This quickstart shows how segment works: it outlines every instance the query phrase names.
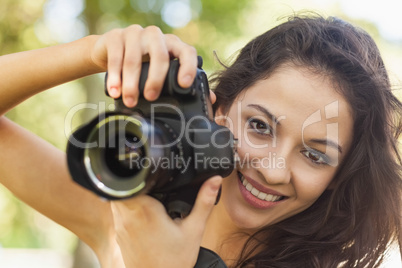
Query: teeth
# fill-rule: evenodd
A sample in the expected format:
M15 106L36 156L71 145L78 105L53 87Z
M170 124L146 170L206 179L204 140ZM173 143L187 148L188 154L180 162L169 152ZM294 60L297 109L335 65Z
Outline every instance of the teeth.
M265 199L267 196L267 194L262 192L260 192L257 196L259 199L264 200L265 200Z
M282 198L281 196L273 195L262 192L261 192L255 188L239 173L240 176L243 184L248 191L253 195L260 199L261 200L269 201L270 202L274 202L279 200Z
M246 189L251 192L251 191L253 188L253 187L249 182L246 186Z

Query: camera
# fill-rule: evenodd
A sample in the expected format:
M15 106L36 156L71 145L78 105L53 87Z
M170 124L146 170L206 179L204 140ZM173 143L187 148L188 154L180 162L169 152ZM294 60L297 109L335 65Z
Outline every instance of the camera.
M178 85L177 78L179 63L178 59L171 60L160 97L155 101L149 102L142 96L149 69L149 63L143 63L139 83L140 96L137 105L133 108L126 107L121 98L115 100L115 110L102 113L72 133L67 143L67 160L70 173L75 182L101 197L111 200L128 198L141 194L149 194L162 202L171 217L184 217L190 212L198 192L204 181L215 175L227 176L232 172L235 165L235 140L229 129L214 122L213 113L207 77L202 67L202 60L199 56L197 74L191 87L183 88Z

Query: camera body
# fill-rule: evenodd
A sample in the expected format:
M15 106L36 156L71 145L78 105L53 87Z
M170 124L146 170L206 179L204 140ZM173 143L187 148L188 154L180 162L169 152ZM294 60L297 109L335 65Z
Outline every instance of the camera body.
M143 63L139 83L140 95L138 103L134 108L126 107L121 98L115 100L115 111L102 113L77 130L70 136L67 146L67 158L69 170L74 181L98 195L110 200L128 198L140 194L149 194L162 202L171 217L182 217L187 216L195 202L196 196L203 182L214 175L228 176L232 172L235 165L235 141L229 129L214 122L212 107L209 96L209 87L205 72L201 68L202 60L199 56L199 64L194 82L190 88L181 88L177 82L179 64L178 60L172 60L160 97L151 103L142 96L150 63Z

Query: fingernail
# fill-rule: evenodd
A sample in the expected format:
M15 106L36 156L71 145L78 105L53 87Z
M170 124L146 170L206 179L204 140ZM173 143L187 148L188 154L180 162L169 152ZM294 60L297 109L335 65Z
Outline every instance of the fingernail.
M215 194L218 192L221 186L222 182L222 177L218 176L212 179L212 182L210 186L211 191Z
M145 93L146 96L145 96L147 100L155 100L158 96L158 95L157 91L153 90L147 90Z
M124 100L124 102L127 107L131 107L135 106L135 101L133 97L126 97Z
M181 80L182 83L181 83L183 87L190 87L193 81L193 78L189 75L185 75L187 76L184 76Z
M119 91L117 87L111 87L109 91L110 96L114 98L120 97L119 96Z

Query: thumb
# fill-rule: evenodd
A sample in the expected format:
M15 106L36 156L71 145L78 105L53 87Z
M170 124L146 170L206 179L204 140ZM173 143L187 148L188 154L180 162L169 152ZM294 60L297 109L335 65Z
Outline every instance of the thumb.
M189 216L184 219L182 223L192 229L197 226L201 227L201 235L203 232L205 224L216 202L217 197L222 183L222 176L214 176L204 182L199 191L197 195L196 201Z

